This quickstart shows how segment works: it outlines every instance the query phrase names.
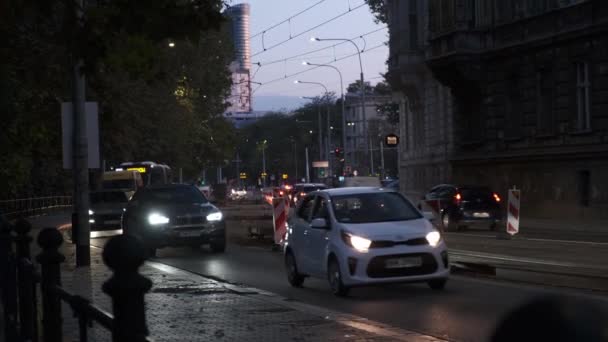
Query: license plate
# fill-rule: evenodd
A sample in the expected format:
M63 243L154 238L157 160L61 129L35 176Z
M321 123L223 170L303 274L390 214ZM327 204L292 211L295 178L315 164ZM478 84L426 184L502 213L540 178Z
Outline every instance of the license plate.
M179 235L181 237L197 237L201 235L200 231L182 231L184 232L180 232Z
M420 257L402 257L404 258L399 258L387 259L385 262L385 267L388 268L399 268L418 267L422 266L422 258Z
M474 212L473 215L473 217L478 218L489 218L490 216L490 214L486 212Z

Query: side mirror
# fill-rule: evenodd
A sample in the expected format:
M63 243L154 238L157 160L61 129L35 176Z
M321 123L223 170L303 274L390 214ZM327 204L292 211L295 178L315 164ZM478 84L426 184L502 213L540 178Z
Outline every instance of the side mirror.
M314 218L311 223L311 227L317 229L328 229L329 227L326 219L322 218Z

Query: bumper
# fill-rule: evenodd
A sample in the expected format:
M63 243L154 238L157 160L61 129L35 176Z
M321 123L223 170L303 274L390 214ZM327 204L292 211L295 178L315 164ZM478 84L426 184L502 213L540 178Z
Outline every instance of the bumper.
M450 272L447 249L444 243L436 247L424 246L415 247L407 246L400 246L385 248L370 249L366 254L350 249L343 255L339 259L345 285L350 286L360 286L376 284L393 283L424 282L434 279L447 278ZM387 263L396 259L402 259L414 262L409 265L394 265L387 267Z
M110 215L93 215L89 216L89 220L90 226L92 231L103 231L121 229L121 212L120 214Z
M200 225L177 226L175 227L168 226L155 228L149 227L140 235L146 244L158 248L172 246L177 246L200 245L215 242L220 242L225 241L226 237L225 222L221 221L216 223L208 223Z

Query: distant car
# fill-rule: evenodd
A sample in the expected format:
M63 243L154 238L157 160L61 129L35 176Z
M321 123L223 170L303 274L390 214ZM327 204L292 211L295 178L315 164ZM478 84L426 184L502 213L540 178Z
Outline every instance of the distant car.
M442 228L446 231L458 230L470 226L481 226L493 230L502 219L500 205L501 199L499 195L486 187L444 184L433 187L424 197L424 202L438 213Z
M143 188L137 191L129 202L122 218L123 233L133 235L142 239L151 256L155 255L158 248L169 246L191 246L197 248L204 244L209 244L212 252L224 252L226 247L226 230L222 212L208 201L198 188L192 185L180 184L170 184L166 185L155 185Z
M127 205L129 198L128 192L121 190L103 190L90 192L89 221L92 231L99 231L120 229L121 225L121 217Z
M399 180L392 180L388 182L387 182L384 184L383 185L384 188L390 189L395 191L399 191L400 189L400 187Z
M289 222L289 227L284 246L284 254L287 277L290 284L295 287L300 287L308 276L328 279L332 292L337 295L346 295L351 287L383 283L406 282L427 282L432 289L443 289L446 284L449 274L447 247L440 234L426 218L403 196L396 192L384 189L367 187L357 187L322 190L310 193L304 198Z
M300 199L304 198L308 193L319 190L327 189L328 187L327 185L320 183L299 183L294 185L291 194L291 199L292 205L296 205Z

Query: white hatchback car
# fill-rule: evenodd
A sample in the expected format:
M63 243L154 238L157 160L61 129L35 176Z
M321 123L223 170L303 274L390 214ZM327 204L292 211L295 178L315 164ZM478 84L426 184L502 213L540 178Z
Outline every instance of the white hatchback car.
M327 278L334 294L343 296L347 294L351 287L384 283L407 282L427 282L432 289L439 290L444 288L450 273L448 260L447 247L440 234L433 226L404 196L391 190L366 187L355 187L324 190L311 193L303 199L293 215L290 219L284 249L285 264L288 280L292 286L301 287L306 276Z

